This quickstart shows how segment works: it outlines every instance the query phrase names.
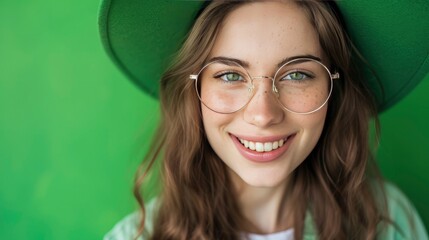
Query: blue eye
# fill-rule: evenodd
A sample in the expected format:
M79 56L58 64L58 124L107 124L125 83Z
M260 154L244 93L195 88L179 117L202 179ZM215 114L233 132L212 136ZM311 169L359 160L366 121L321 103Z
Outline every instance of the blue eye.
M215 78L219 78L226 82L233 82L242 81L244 80L242 76L240 74L233 72L226 72L228 73L223 73L215 76Z

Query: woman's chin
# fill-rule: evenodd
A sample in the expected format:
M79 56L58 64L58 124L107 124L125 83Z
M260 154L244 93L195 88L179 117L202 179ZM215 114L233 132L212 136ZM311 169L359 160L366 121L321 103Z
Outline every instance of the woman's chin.
M279 174L264 174L260 173L258 174L241 174L237 176L239 179L239 185L242 185L250 187L261 188L275 188L286 183L288 177L283 174L277 173Z

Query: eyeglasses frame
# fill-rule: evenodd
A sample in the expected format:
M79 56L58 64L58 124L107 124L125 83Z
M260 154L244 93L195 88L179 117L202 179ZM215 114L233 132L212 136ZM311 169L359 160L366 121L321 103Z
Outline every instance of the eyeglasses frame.
M337 71L332 74L328 67L321 62L315 59L303 57L304 58L297 58L289 61L280 66L275 73L274 77L264 76L258 76L252 77L252 75L248 72L246 68L235 62L233 63L245 70L245 72L248 76L251 81L251 87L247 89L252 93L247 102L240 108L234 111L225 113L226 112L220 112L213 109L206 104L201 98L198 88L198 77L206 67L213 63L218 62L224 62L228 60L217 60L211 61L205 64L200 70L197 74L190 74L189 77L190 79L195 81L195 89L198 97L203 104L208 108L214 112L221 114L231 114L239 111L248 105L254 95L253 91L255 87L253 83L253 79L270 79L272 82L272 90L274 94L276 94L277 99L282 108L292 113L300 115L307 115L316 112L325 106L329 99L332 93L333 87L333 80L340 79L340 75ZM329 93L326 99L323 104L314 110L307 112L298 112L291 110L284 106L279 99L279 93L275 84L275 79L280 70L286 65L300 61L311 61L315 62L319 64L327 71L330 78L330 88Z

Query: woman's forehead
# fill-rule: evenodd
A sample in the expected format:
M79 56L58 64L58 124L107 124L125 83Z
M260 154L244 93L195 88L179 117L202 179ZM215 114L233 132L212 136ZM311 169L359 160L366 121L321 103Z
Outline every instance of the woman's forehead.
M256 2L243 5L231 12L224 21L216 39L214 46L209 57L225 56L237 58L249 62L250 67L255 64L274 65L286 58L301 55L312 55L321 58L322 52L317 33L308 18L304 11L295 4L291 2Z

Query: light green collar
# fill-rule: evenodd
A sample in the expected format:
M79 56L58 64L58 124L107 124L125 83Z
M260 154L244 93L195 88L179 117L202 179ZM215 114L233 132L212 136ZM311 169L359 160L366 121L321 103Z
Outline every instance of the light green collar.
M312 215L310 212L311 211L307 211L304 224L303 240L317 240L317 236L315 226Z

